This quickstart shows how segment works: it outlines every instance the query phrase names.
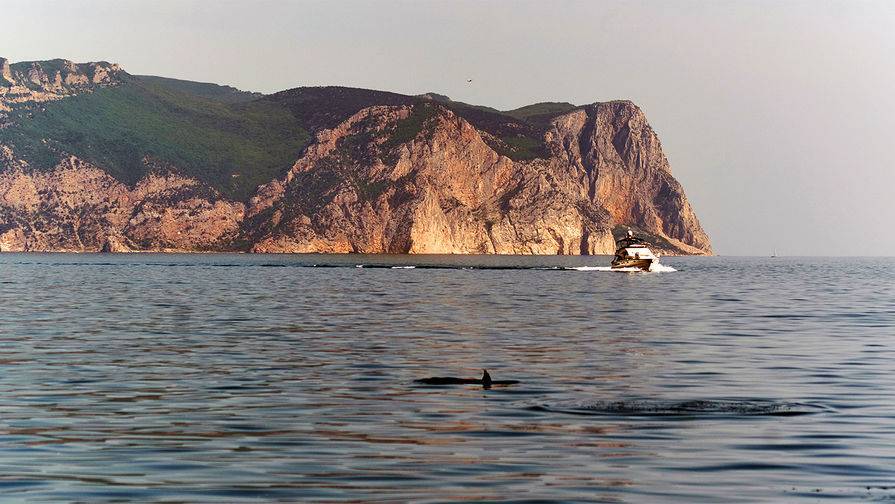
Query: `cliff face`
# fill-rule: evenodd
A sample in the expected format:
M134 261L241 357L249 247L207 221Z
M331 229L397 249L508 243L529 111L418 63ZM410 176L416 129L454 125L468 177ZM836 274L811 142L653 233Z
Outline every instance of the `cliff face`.
M575 172L579 184L586 189L590 200L603 206L609 214L613 223L631 226L669 241L672 249L694 254L711 253L710 242L685 196L682 186L674 179L658 138L640 109L629 101L593 104L555 119L547 135L547 141L554 156L565 160Z
M570 174L557 169L557 162L545 161L516 163L495 153L471 124L435 104L420 104L415 106L375 107L362 110L336 128L319 133L316 142L284 178L262 189L264 196L253 199L248 213L254 252L336 252L557 254L604 253L612 248L613 242L605 211L582 195ZM409 124L419 124L419 131L405 143L395 144L389 134Z
M628 101L594 105L555 118L545 136L551 154L550 158L515 162L496 153L470 123L437 105L423 104L412 107L375 107L362 110L336 128L319 133L316 142L283 180L265 186L250 204L251 234L254 252L366 252L556 254L608 254L614 252L613 226L626 225L663 239L656 247L672 253L711 253L710 243L671 172L658 140L639 108ZM415 120L414 115L428 117L418 134L403 145L389 146L389 132Z
M135 182L114 177L101 159L86 159L53 143L48 148L58 161L39 168L34 153L39 142L0 135L0 251L115 251L148 250L298 252L570 254L608 254L614 251L613 231L627 225L652 238L656 247L668 253L711 253L710 243L672 173L657 138L640 109L629 102L599 103L582 107L565 104L553 111L532 105L535 121L453 102L342 88L305 88L260 99L256 105L290 110L298 126L314 134L283 174L257 187L246 201L227 196L217 179L185 175L176 162L155 156L148 145L137 161L141 175ZM0 64L7 91L0 99L12 112L7 131L15 133L28 118L14 113L28 101L9 101L10 89L17 86L32 92L32 102L62 99L116 85L129 85L118 66L102 64L77 65L65 63L60 71L47 71L48 64L10 66L3 60ZM247 105L239 102L226 110L247 114ZM191 108L225 106L199 100ZM20 155L16 141L28 146L28 156ZM245 168L233 169L234 185Z
M238 231L244 212L243 204L223 200L196 181L161 171L146 177L132 187L122 184L97 167L75 157L66 159L50 172L35 172L7 157L7 169L0 173L0 251L100 251L163 250L182 251L227 250Z

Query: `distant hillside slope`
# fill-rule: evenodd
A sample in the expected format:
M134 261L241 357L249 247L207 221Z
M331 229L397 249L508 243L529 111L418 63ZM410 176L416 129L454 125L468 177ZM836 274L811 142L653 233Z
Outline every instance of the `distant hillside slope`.
M146 83L159 85L170 90L200 98L204 98L224 103L239 103L251 101L264 95L260 93L243 91L233 87L209 83L203 83L177 79L153 76L139 75L136 78Z
M487 107L476 106L454 101L445 96L432 93L419 96L408 96L389 92L331 86L298 88L284 91L269 96L264 99L280 104L288 108L306 128L312 131L333 127L364 108L379 105L399 106L434 101L464 118L486 134L485 141L499 153L516 160L530 159L547 156L543 140L544 124L531 122Z
M309 134L289 112L276 105L235 89L169 79L123 76L119 84L60 100L43 103L38 110L24 109L10 114L16 126L0 130L0 143L8 145L34 168L50 169L68 154L73 154L103 169L122 182L134 183L144 177L150 168L144 158L175 166L182 174L199 179L230 197L244 199L250 197L256 187L283 173L299 155L310 139Z
M116 65L104 62L78 64L65 60L14 63L0 58L0 250L223 250L264 252L531 253L591 254L612 252L614 232L631 227L647 235L657 248L674 253L711 253L711 247L640 108L624 101L577 106L569 103L538 103L507 112L459 102L435 93L417 96L342 87L296 88L265 96L220 85L129 74Z

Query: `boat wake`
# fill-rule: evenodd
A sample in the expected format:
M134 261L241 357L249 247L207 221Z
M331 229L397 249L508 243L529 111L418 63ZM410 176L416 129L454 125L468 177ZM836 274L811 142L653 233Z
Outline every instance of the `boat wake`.
M607 415L620 416L796 416L817 413L825 409L814 405L763 400L691 400L683 401L639 400L599 401L587 403L573 403L565 405L542 405L533 407L532 410L569 414L603 416Z
M617 268L598 266L580 266L582 267L563 268L566 269L570 269L580 271L598 271L621 272L645 272L638 267ZM675 268L657 263L653 263L650 267L649 272L677 272Z
M519 265L503 266L475 265L454 265L432 264L402 265L378 264L355 264L354 267L360 269L445 269L468 270L534 270L567 271L604 272L639 273L647 273L638 267L612 268L608 266L523 266ZM675 268L661 264L653 263L648 272L677 272ZM347 267L343 265L329 265L315 264L309 266L316 267Z

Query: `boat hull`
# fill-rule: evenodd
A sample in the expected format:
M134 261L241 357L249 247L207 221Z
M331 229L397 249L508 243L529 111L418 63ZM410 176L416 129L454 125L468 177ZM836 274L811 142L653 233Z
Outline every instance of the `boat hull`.
M611 269L618 269L637 268L645 271L649 271L652 264L656 260L652 259L630 259L615 260L611 264Z

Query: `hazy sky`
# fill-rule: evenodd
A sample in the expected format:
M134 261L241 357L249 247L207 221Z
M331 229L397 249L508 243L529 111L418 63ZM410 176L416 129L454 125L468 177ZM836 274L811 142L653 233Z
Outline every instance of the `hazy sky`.
M416 94L433 90L463 101L508 109L539 101L570 101L577 104L624 98L633 100L643 108L718 253L723 255L782 254L840 255L895 254L895 1L589 1L312 1L76 1L0 0L0 55L15 61L62 57L77 61L112 60L131 72L229 84L245 89L267 92L305 85L339 84Z

